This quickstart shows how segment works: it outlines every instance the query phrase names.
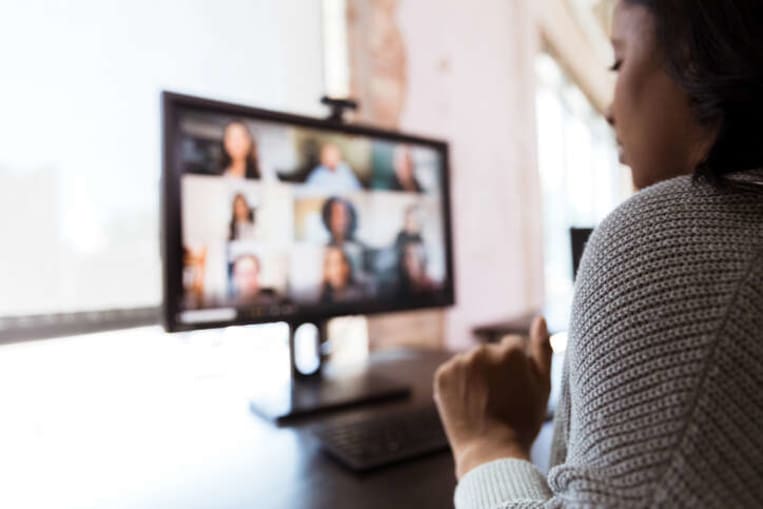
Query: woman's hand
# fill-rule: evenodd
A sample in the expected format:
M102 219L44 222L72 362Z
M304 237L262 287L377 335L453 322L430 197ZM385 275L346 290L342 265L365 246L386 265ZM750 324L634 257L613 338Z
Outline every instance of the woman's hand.
M515 336L505 337L500 344L482 345L466 353L457 355L437 369L434 382L434 397L454 454L457 475L459 479L470 470L484 463L503 458L529 459L529 451L543 423L550 389L550 369L552 353L546 324L544 318L535 318L531 328L530 342Z

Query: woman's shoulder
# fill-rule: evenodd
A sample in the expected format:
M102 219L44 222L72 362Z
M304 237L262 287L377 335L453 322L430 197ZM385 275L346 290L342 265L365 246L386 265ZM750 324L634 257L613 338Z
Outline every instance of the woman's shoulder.
M763 231L763 171L741 173L731 179L746 184L747 188L735 185L715 186L691 176L681 176L655 184L635 194L614 210L597 228L591 240L591 244L616 241L627 242L642 242L646 239L663 235L668 231L672 237L692 237L733 236L745 231L759 238ZM759 192L751 191L749 184L761 186Z
M584 252L576 284L576 300L597 296L602 292L621 292L627 289L642 292L653 286L665 285L674 276L684 281L707 280L736 272L763 249L763 194L714 186L688 177L676 178L656 184L637 193L617 208L595 229Z

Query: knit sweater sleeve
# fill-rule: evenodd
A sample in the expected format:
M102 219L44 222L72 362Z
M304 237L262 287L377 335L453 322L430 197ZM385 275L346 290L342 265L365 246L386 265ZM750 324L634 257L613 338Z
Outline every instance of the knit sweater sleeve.
M455 504L458 509L509 508L533 508L542 507L546 502L553 503L552 494L545 478L530 462L513 459L505 459L491 462L477 468L465 475L457 487L455 498ZM551 467L563 463L566 456L570 413L569 375L567 358L565 358L562 372L560 394L554 417L554 430L551 451Z
M763 458L763 436L758 428L763 419L763 378L759 375L763 357L763 198L759 195L718 191L681 177L642 191L611 214L594 233L581 263L573 308L565 370L566 391L562 393L565 414L556 424L564 459L544 477L527 461L504 459L482 465L464 476L456 489L455 502L457 509L486 509L538 507L632 507L655 506L714 507L763 507L763 485L760 481Z

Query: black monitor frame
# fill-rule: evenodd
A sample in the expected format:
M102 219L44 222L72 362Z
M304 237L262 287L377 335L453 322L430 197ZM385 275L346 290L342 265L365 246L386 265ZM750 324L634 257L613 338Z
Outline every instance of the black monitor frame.
M239 105L164 91L162 95L163 139L163 168L161 182L161 237L163 280L163 304L162 315L164 327L171 332L273 322L286 322L292 325L323 322L333 317L351 315L364 315L449 307L455 303L455 277L453 262L449 153L448 144L444 141L356 124L350 124ZM236 319L231 321L184 324L177 320L182 292L182 261L183 257L181 213L182 209L180 187L182 172L179 154L173 153L179 145L178 115L184 110L205 111L212 113L314 129L335 133L373 137L400 143L411 143L430 147L441 153L443 166L441 197L443 205L444 237L446 253L446 279L442 289L435 294L406 302L386 301L311 306L295 313L280 316L242 317L238 314Z

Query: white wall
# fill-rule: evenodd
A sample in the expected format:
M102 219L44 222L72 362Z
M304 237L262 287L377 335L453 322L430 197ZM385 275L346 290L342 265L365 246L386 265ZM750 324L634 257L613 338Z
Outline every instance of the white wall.
M160 91L165 89L306 114L322 114L318 99L323 92L320 2L300 0L87 0L69 1L19 0L4 3L0 17L0 208L0 314L35 313L152 305L160 303L158 216L160 157Z
M447 344L455 349L468 344L472 326L510 317L541 304L543 298L542 227L535 145L534 81L533 60L538 42L529 2L494 0L467 2L460 0L404 0L400 2L399 21L408 53L408 91L401 123L402 130L433 134L451 140L452 178L458 304L447 316Z

